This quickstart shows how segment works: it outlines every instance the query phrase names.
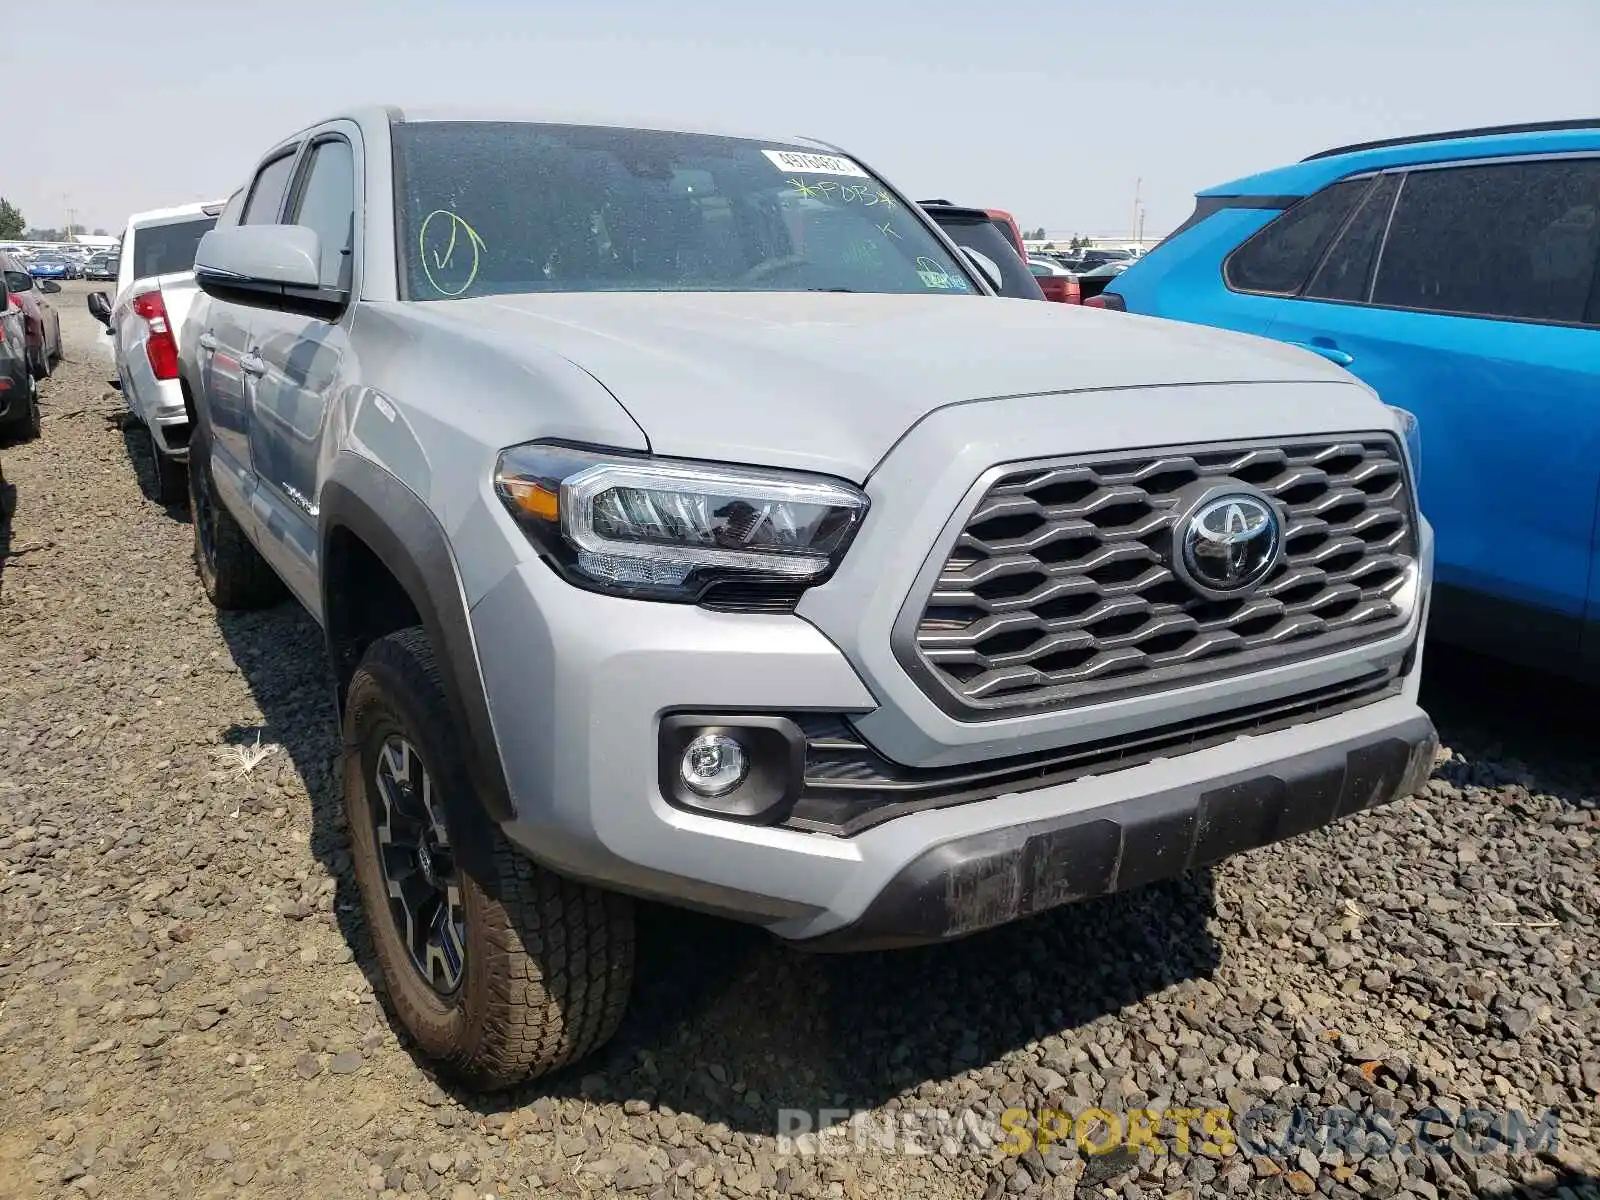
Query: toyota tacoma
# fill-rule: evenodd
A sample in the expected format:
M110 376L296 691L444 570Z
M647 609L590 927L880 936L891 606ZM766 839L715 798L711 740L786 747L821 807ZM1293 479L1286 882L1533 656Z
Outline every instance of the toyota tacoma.
M392 1008L425 1052L474 1085L500 1087L578 1059L611 1036L631 987L635 897L725 914L817 951L889 948L959 937L1077 900L1170 876L1413 792L1431 770L1436 736L1417 699L1432 538L1413 501L1411 423L1347 373L1311 354L1237 334L1004 298L925 214L859 159L817 141L386 109L351 112L300 131L269 149L197 248L197 295L179 338L197 571L215 605L243 609L293 594L325 630L344 735L344 800L357 880Z

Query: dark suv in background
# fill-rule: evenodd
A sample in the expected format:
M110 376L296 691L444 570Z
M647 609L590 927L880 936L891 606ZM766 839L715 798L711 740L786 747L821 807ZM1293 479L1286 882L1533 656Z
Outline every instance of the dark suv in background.
M998 225L985 210L958 206L944 200L918 202L919 206L928 214L948 237L969 254L977 257L998 293L1008 297L1042 300L1046 298L1040 286L1014 248L1003 226Z

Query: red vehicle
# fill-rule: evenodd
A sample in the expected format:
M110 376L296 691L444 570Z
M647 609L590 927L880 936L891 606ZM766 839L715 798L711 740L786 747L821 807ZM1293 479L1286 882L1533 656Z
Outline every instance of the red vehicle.
M1019 225L1011 214L1005 210L985 209L986 214L995 228L999 230L1016 253L1021 262L1026 265L1034 276L1046 300L1058 302L1076 304L1081 302L1080 288L1075 277L1063 271L1062 275L1044 274L1034 268L1026 250Z
M992 222L1000 229L1020 259L1026 264L1027 256L1020 228L1012 215L1005 210L985 209Z
M0 270L3 274L5 287L10 296L9 303L21 309L25 317L27 360L36 378L48 377L54 364L61 359L60 317L45 296L62 291L60 285L52 280L34 280L24 265L10 255L0 255Z
M1084 303L1079 279L1064 267L1041 257L1026 259L1029 269L1047 299L1058 302L1074 304Z

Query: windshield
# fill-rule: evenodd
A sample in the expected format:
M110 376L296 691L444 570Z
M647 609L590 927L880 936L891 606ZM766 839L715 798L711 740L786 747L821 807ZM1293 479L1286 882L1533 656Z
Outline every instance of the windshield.
M396 126L396 153L401 166L401 256L408 299L433 300L492 294L587 291L847 291L978 295L970 277L926 227L874 177L849 159L784 144L705 135L602 127L523 123L427 122Z
M199 217L189 220L139 227L131 230L131 247L128 252L132 258L134 279L140 279L192 270L199 241L215 224L215 217Z

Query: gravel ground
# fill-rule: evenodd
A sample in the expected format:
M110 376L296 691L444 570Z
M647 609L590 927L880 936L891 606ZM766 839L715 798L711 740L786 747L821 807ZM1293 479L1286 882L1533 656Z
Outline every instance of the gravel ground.
M1431 654L1433 706L1449 748L1425 795L1177 882L1073 909L957 945L885 956L822 958L789 953L750 929L660 909L645 911L637 1001L611 1050L573 1073L497 1098L441 1090L375 1002L338 806L330 690L316 629L298 608L219 618L191 573L187 519L143 499L98 336L75 283L60 298L69 357L46 387L43 439L2 451L17 511L0 536L0 1196L696 1196L894 1197L1312 1195L1596 1195L1600 1078L1600 815L1588 695L1533 677ZM1390 1109L1402 1131L1427 1107L1557 1113L1559 1145L1510 1155L1444 1144L1436 1154L1236 1145L1226 1154L1081 1154L1070 1142L1017 1156L978 1137L920 1139L918 1155L876 1147L818 1157L777 1141L780 1108L985 1113L988 1132L1003 1109L1251 1108Z

